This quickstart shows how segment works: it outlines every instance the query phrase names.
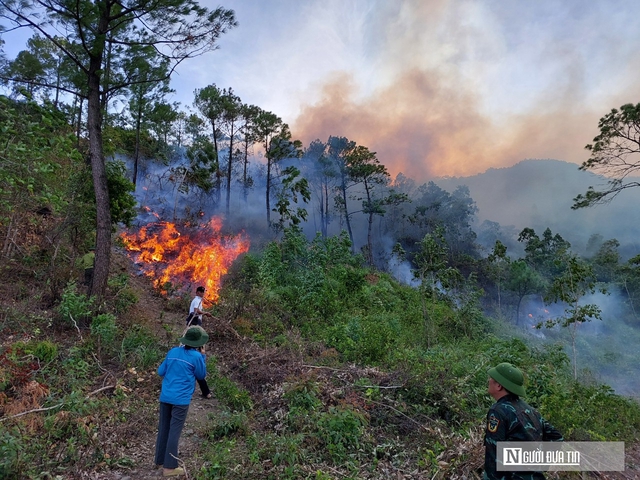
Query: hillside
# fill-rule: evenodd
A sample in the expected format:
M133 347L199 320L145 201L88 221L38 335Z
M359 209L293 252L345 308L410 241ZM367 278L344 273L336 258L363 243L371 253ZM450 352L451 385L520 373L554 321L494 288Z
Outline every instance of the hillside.
M350 322L351 334L338 323L328 326L328 336L312 325L298 322L286 296L274 297L246 288L255 272L251 262L240 262L229 276L218 304L212 310L217 320L206 326L212 339L208 347L209 382L216 398L203 400L196 389L179 454L191 478L442 479L479 479L483 458L483 416L491 402L486 393L486 367L503 357L529 365L529 395L556 423L575 439L590 439L594 434L635 436L637 414L633 403L627 403L599 387L572 387L561 378L562 357L556 350L530 351L518 340L497 338L453 317L431 330L438 343L422 353L407 346L417 336L410 331L395 330L398 338L391 337L388 320L412 308L412 291L381 274L368 272L357 296L372 307L372 321L360 310L360 324ZM159 361L180 335L188 298L169 299L158 294L123 253L115 250L111 277L120 281L107 302L130 300L117 316L117 335L109 342L105 324L94 318L91 328L75 328L47 307L41 296L31 299L23 293L42 290L43 284L18 265L5 264L0 299L4 313L0 371L5 380L0 421L0 449L5 455L0 464L5 478L137 479L159 478L160 472L152 466L160 378L154 373ZM640 475L640 451L634 442L627 444L627 472L600 474L590 478L629 479ZM43 352L55 345L57 354L47 357ZM359 327L359 342L348 343ZM299 309L307 301L294 294ZM15 322L15 318L31 318L29 323ZM38 358L37 363L23 363L25 358ZM19 367L24 379L15 378Z
M514 225L518 232L528 226L540 232L548 227L571 242L576 251L581 252L592 234L600 234L606 239L615 238L620 241L622 252L635 256L640 247L640 213L637 207L640 202L640 189L627 189L608 204L579 210L571 210L573 198L580 194L584 194L589 186L599 187L606 184L606 179L588 172L580 171L576 164L555 160L524 160L511 167L498 169L492 168L481 174L469 177L454 177L434 180L440 187L450 192L460 185L466 185L479 210L477 216L479 224L486 220L497 222L504 226Z

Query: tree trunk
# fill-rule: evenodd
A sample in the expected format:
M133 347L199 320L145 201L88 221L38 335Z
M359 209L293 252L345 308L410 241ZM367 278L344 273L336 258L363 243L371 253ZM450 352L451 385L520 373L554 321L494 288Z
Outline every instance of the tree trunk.
M231 126L230 135L229 156L228 160L227 177L226 207L226 215L229 216L230 212L230 192L231 188L232 168L233 148L234 130L234 126L232 122Z
M139 163L140 141L141 132L142 100L141 98L138 98L138 108L136 122L136 135L134 151L134 156L133 169L132 182L135 188L137 182L138 170Z
M110 263L111 243L111 221L109 195L103 148L100 76L103 49L91 56L88 74L88 112L87 125L89 141L89 152L96 203L96 243L94 273L91 295L97 297L99 304L106 291ZM106 11L100 23L105 25L99 25L98 31L101 31L100 27L106 30Z
M366 193L368 210L369 210L368 215L367 247L368 249L367 258L369 265L373 266L372 240L372 226L374 213L372 204L370 188L366 180L365 179L364 184Z
M323 182L320 187L320 230L322 233L322 238L327 238L327 228L325 225L325 221L326 213L324 207L325 184Z
M346 183L345 174L341 172L341 189L342 197L344 204L344 210L345 220L347 227L348 232L352 246L351 247L352 253L355 253L355 245L351 227L347 205Z
M221 182L220 178L221 178L220 170L219 155L217 139L215 121L211 119L213 137L214 145L215 157L216 166L215 164L216 173L215 171L216 180L215 184L216 188L216 201L217 209L220 203L221 189Z
M272 164L271 159L267 158L267 165L266 188L266 199L267 221L268 227L271 227L270 210L271 212L270 205L270 200L271 178L271 172Z
M244 144L245 148L244 150L243 169L243 188L244 202L247 203L248 195L248 181L247 177L248 163L248 158L249 142L245 133L245 140Z

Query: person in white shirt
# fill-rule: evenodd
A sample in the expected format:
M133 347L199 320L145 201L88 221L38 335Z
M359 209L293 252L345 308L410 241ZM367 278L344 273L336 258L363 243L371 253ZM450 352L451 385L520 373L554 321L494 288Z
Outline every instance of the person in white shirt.
M193 325L198 326L202 326L202 317L205 316L213 317L210 313L203 310L203 298L205 291L205 286L199 286L196 290L196 294L192 301L190 305L189 315L187 318L187 325L189 326Z

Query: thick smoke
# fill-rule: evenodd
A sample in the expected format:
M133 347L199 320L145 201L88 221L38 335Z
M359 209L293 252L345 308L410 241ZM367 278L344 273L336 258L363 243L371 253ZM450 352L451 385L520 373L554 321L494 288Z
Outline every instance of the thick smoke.
M576 1L550 6L519 3L506 9L491 2L410 1L379 8L361 27L361 34L372 41L364 64L375 69L338 70L326 75L319 89L315 85L292 125L293 132L306 142L331 135L345 136L375 151L393 175L402 172L420 181L437 176L473 175L492 167L509 166L524 158L554 158L580 164L588 157L583 147L597 134L598 119L612 108L640 99L640 87L635 80L640 64L628 48L610 48L626 35L619 27L620 12L609 11L602 1L582 10Z

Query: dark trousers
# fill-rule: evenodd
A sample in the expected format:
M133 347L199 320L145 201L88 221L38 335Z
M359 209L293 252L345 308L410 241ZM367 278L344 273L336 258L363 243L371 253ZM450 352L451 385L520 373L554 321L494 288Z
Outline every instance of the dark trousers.
M87 295L91 294L93 279L94 268L92 267L90 268L85 268L84 273L84 284L87 288Z
M189 405L176 405L160 402L158 434L156 442L155 465L164 465L164 468L171 469L178 467L178 447L180 436L186 420Z

